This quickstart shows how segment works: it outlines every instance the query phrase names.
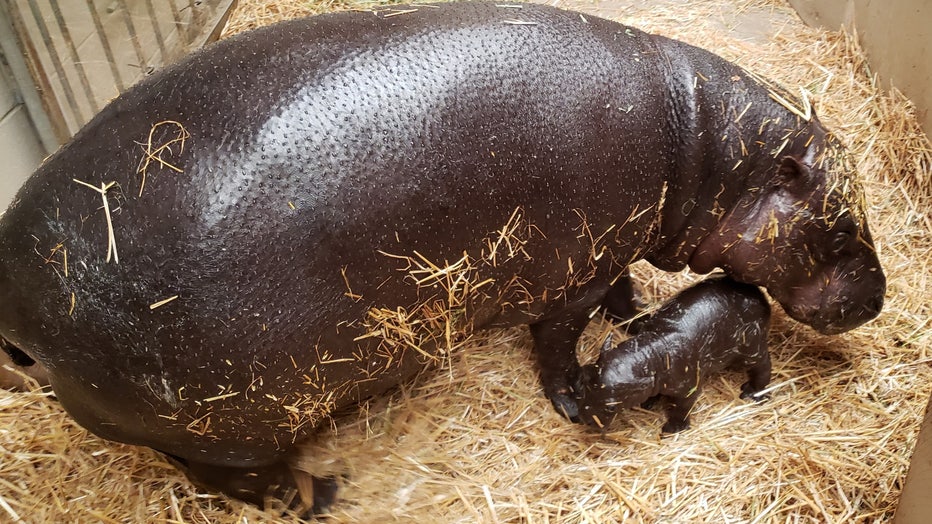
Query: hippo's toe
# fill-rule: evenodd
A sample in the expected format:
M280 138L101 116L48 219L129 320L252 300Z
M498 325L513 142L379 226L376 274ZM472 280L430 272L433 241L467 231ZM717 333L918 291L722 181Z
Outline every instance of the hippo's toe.
M556 393L548 395L556 411L574 423L578 423L581 421L579 413L579 408L576 399L572 395L564 393Z

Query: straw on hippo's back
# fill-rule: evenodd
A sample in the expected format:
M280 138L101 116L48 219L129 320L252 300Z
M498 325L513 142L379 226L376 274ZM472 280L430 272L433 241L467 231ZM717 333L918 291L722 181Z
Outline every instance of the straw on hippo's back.
M636 335L614 347L608 337L596 363L583 368L580 404L583 420L604 428L612 422L618 408L630 408L662 397L669 401L667 422L663 426L663 433L677 432L689 427L689 413L709 375L729 368L747 371L748 381L742 385L741 398L762 399L762 390L770 383L771 361L767 343L770 320L770 307L766 298L756 286L739 283L727 277L708 278L683 291L666 303L641 324Z
M576 417L577 339L593 310L613 288L614 305L629 303L627 264L642 258L665 270L721 268L739 280L764 286L791 316L829 334L851 329L877 315L886 285L842 150L815 118L805 121L769 97L769 88L709 52L604 20L538 5L507 8L484 2L326 15L283 23L222 41L152 76L117 98L30 178L0 222L0 336L46 367L57 396L79 423L105 438L152 447L175 457L195 480L255 503L273 486L293 485L286 461L296 444L336 411L399 383L445 358L474 329L528 323L531 327L544 391L560 412ZM146 143L156 146L186 135L185 146L163 148L143 179L139 171Z

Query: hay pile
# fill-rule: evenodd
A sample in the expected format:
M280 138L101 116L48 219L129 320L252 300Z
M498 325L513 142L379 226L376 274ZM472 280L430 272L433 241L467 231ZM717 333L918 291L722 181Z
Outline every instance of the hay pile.
M332 522L418 521L423 522L571 521L724 522L876 522L892 516L926 401L932 389L930 289L932 151L904 97L879 90L853 37L806 28L781 1L711 0L702 3L664 2L645 8L624 9L621 21L706 47L791 88L802 85L811 93L819 116L850 143L868 193L869 215L889 285L884 313L879 319L848 334L826 338L788 319L777 307L770 339L774 365L771 401L756 406L737 399L742 376L731 374L711 379L692 414L693 430L660 440L661 413L631 410L604 436L561 420L541 393L530 356L530 338L523 328L489 333L454 355L451 372L437 373L387 399L364 407L364 417L353 416L305 447L314 458L300 464L310 471L339 471L348 474ZM270 515L219 496L198 494L185 479L152 451L101 441L75 425L46 394L0 394L0 521L47 522L270 522ZM227 32L331 8L358 7L348 2L270 2L242 0ZM643 264L634 268L649 300L663 300L694 277L662 274ZM734 36L762 15L773 22L766 40L746 40ZM595 323L583 341L590 357L610 325ZM568 6L594 12L597 4L578 2Z

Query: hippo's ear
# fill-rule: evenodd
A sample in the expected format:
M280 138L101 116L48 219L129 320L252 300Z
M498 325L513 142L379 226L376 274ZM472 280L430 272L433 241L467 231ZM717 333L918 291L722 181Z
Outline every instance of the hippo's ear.
M797 158L790 156L785 156L781 161L777 174L774 181L779 186L790 186L805 185L808 181L810 177L810 168L805 165Z

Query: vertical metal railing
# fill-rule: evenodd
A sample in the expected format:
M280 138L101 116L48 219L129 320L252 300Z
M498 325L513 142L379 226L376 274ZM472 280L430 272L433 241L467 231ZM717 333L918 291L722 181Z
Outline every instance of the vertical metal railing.
M198 47L217 35L236 0L69 0L1 0L5 5L0 14L9 18L43 108L59 143L63 143L117 94L145 75Z
M113 77L114 84L121 93L126 87L116 62L110 40L105 37L102 41L102 45L105 56ZM94 4L94 0L86 0L86 4L88 11L91 15L93 25L97 34L105 34L102 22L98 12Z

